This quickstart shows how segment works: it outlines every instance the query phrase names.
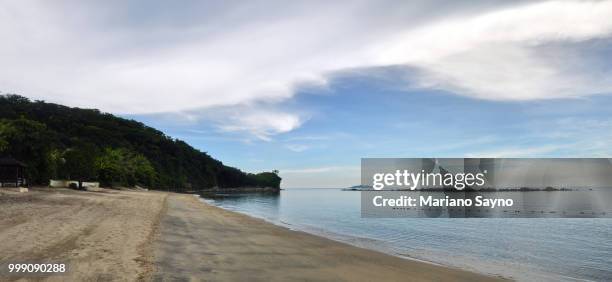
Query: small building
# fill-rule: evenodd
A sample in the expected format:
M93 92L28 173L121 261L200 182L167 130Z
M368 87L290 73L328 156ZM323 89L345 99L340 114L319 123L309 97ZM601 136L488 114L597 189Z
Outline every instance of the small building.
M9 157L0 157L0 187L10 186L14 187L27 186L26 171L27 165L13 158Z
M74 184L77 188L80 182L73 180L57 180L51 179L49 185L50 188L70 188L70 184ZM99 182L82 182L82 187L87 188L99 188L100 186Z

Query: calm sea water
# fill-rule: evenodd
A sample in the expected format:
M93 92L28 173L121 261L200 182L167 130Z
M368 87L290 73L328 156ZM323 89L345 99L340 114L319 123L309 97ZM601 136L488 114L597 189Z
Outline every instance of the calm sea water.
M225 195L204 201L226 209L243 213L294 229L304 231L362 247L369 248L396 255L526 281L564 280L571 281L612 281L612 218L594 219L534 218L530 219L512 218L382 218L360 218L360 192L335 189L289 189L281 191L280 195L251 194L247 195Z

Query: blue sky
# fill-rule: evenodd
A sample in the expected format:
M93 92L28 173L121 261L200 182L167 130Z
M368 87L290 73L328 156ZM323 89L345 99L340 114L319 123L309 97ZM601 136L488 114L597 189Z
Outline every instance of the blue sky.
M93 108L145 122L229 164L251 172L279 169L285 187L342 187L359 183L359 165L361 157L467 157L610 156L612 85L612 1L369 1L365 0L345 1L107 1L0 1L0 71L0 91L78 107Z
M349 73L335 79L325 88L312 88L301 91L292 99L281 106L288 109L308 113L308 118L299 128L264 140L248 135L223 132L206 121L182 123L153 116L131 116L173 136L182 139L231 165L250 171L279 169L284 179L284 187L344 187L359 183L360 158L368 157L609 157L612 152L612 120L610 115L612 96L606 95L578 98L526 101L489 101L461 96L451 92L408 89L393 84L393 77L403 73L395 69L371 71L387 73L383 79Z

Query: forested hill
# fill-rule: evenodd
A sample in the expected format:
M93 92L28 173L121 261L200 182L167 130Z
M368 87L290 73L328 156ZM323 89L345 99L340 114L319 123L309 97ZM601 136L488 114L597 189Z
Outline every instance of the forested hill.
M0 95L0 157L12 157L28 164L27 172L30 183L46 185L50 179L67 179L99 181L106 186L131 186L138 185L158 189L170 189L176 191L194 190L215 187L227 188L232 187L271 187L278 188L281 180L276 171L250 174L228 166L182 141L168 137L163 133L139 122L118 117L92 109L73 108L40 101L31 101L27 98L15 95Z

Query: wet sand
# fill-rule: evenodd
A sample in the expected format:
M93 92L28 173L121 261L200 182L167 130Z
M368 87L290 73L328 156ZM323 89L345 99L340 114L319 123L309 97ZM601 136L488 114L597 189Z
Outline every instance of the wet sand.
M167 200L167 214L162 218L159 238L154 244L156 271L153 277L155 281L191 281L196 280L219 281L414 281L492 281L500 279L470 272L392 256L352 246L302 232L293 231L260 220L205 204L190 195L170 195Z
M499 279L470 272L417 261L408 260L352 246L301 232L293 231L260 220L205 204L192 195L141 191L123 191L104 189L89 192L58 189L39 188L22 193L7 189L0 189L0 264L15 262L52 262L69 264L68 271L65 275L37 276L2 276L0 281L28 281L35 280L58 281L327 281L490 281Z

